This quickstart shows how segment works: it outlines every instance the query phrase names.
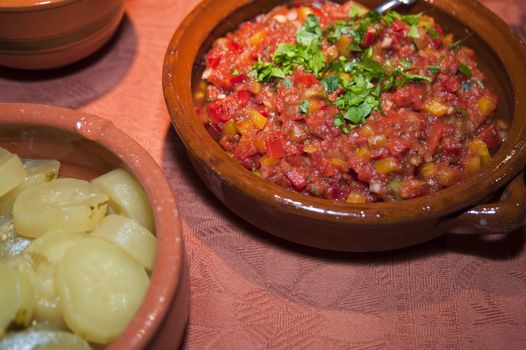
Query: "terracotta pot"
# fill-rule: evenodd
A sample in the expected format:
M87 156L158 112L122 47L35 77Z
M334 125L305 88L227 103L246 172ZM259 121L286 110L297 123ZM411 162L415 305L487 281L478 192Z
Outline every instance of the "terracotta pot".
M20 157L39 159L58 159L61 163L61 176L70 176L88 180L118 167L123 167L132 173L142 185L152 205L158 242L158 249L149 289L142 304L134 318L125 330L107 349L135 349L168 349L177 348L182 341L188 317L189 285L188 270L179 214L170 186L157 164L141 146L107 120L77 111L56 107L31 104L0 104L0 146L17 153Z
M232 160L210 136L195 113L192 90L200 79L203 69L203 56L214 39L235 28L240 23L270 9L284 1L252 0L204 0L184 19L171 39L164 61L163 85L166 103L176 130L185 145L197 173L216 196L228 207L240 216L262 229L283 238L306 245L340 251L377 251L403 247L426 241L446 233L462 233L479 234L491 232L505 233L517 228L524 222L526 210L526 196L523 178L520 174L526 161L526 48L519 38L501 19L474 0L444 0L422 1L408 9L411 13L423 12L436 18L446 32L452 32L458 38L464 37L468 30L474 33L468 44L477 52L479 65L500 97L497 113L499 117L508 118L511 126L508 138L495 155L490 165L481 172L464 182L431 195L395 203L379 203L359 205L332 202L303 195L279 187L261 179ZM367 6L374 9L380 1L362 1ZM486 204L489 197L496 201Z
M124 0L55 0L47 1L25 0L0 0L0 65L16 68L31 69L43 69L60 67L81 59L94 52L107 42L117 28L124 14Z

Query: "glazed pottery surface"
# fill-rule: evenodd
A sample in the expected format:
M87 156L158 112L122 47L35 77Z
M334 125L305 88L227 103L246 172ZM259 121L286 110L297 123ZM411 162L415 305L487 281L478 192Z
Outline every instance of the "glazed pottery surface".
M124 0L61 0L41 1L19 0L0 0L0 65L16 68L31 69L43 69L60 67L81 59L94 52L107 42L117 28L124 14Z
M46 159L58 159L61 163L61 176L69 176L89 180L110 170L120 167L127 169L135 176L144 189L153 208L158 246L157 254L151 278L151 285L139 310L124 332L110 345L107 349L157 349L176 348L182 341L188 317L189 279L179 213L171 189L162 171L146 151L137 143L107 120L77 111L56 107L32 104L0 104L0 146L18 154L21 158Z
M203 70L203 58L213 40L236 28L241 22L268 11L284 1L242 0L203 0L183 21L171 39L164 61L163 84L165 98L175 129L185 145L190 158L201 179L223 203L237 214L258 227L288 240L325 249L345 251L376 251L400 248L429 240L445 233L473 234L510 232L523 224L526 212L526 194L522 172L526 162L526 79L526 48L515 33L494 14L474 0L457 1L453 0L421 1L405 10L415 13L421 12L434 16L446 31L461 39L470 32L475 33L466 44L476 51L479 66L499 96L498 116L511 122L510 132L506 141L494 156L489 166L466 181L434 194L401 202L354 205L313 198L278 187L256 176L231 159L211 137L194 111L193 90L199 81ZM362 1L364 5L374 9L380 1Z

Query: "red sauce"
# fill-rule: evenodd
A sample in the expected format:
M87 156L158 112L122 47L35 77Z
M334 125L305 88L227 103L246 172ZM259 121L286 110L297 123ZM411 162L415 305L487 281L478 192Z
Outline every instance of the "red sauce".
M202 87L196 94L196 101L204 101L197 109L211 133L225 150L239 163L259 176L285 188L322 198L359 203L408 199L432 193L462 181L488 165L492 152L501 144L506 134L506 122L492 118L498 101L496 94L484 84L484 75L477 67L473 50L454 42L452 35L446 35L433 18L423 15L405 18L400 16L375 21L331 38L338 21L359 22L363 17L349 20L349 13L357 9L351 2L341 5L329 2L315 2L308 6L302 4L278 7L266 14L244 23L236 31L216 40L207 55ZM327 69L331 61L354 62L368 54L389 75L398 67L400 73L393 81L400 83L380 91L378 105L360 122L354 124L342 118L347 109L337 105L347 91L342 87L358 78L343 71L331 71ZM318 73L301 64L293 64L290 73L262 81L254 72L256 63L263 62L284 70L276 61L274 56L279 45L285 43L293 45L298 43L297 33L309 18L318 20L323 33L318 46L323 54L325 68ZM323 78L338 76L340 85L331 90L324 85ZM380 84L377 77L370 82ZM335 122L339 117L343 124Z

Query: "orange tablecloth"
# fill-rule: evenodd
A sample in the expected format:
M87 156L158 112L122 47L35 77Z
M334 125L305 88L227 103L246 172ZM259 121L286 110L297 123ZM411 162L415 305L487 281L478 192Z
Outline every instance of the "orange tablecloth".
M128 0L126 17L114 39L93 57L67 68L52 72L30 73L0 68L0 102L25 101L53 104L76 108L110 119L144 146L163 168L177 197L183 221L191 275L190 317L184 349L526 349L526 257L524 228L503 237L472 237L444 236L434 241L400 251L377 254L354 254L332 253L297 246L273 237L247 224L230 212L204 187L191 167L181 144L171 126L162 93L161 74L164 51L176 26L197 1L193 0ZM526 6L523 0L487 0L482 1L510 24L526 39Z

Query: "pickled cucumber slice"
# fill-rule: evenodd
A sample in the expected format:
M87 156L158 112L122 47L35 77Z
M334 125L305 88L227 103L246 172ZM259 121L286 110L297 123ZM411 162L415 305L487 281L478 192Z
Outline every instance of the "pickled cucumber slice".
M62 317L61 306L55 287L54 280L55 271L58 263L69 249L88 236L83 233L48 233L36 239L29 245L20 258L17 265L19 270L25 275L30 282L32 286L34 294L34 319L41 321L45 321L56 328L64 328L64 322Z
M33 312L33 296L31 286L24 276L13 268L3 263L0 263L0 336L4 333L7 327L12 323L19 326L27 326L31 320Z
M41 183L48 182L58 177L60 162L53 160L25 160L23 164L27 174L20 184L3 195L0 199L0 215L11 214L16 197L26 189Z
M157 239L151 232L141 225L131 219L121 215L108 215L103 219L95 230L91 232L92 236L103 238L118 245L125 251L140 262L148 271L152 271L157 247Z
M76 334L89 341L102 344L106 344L116 338L125 328L137 310L148 288L149 280L144 268L135 260L114 244L96 237L90 237L69 249L58 265L55 277L55 283L61 302L64 319L69 328Z
M114 209L116 213L126 216L134 220L152 232L154 232L154 221L151 206L142 188L135 178L129 173L123 169L115 169L92 180L93 183L100 187L102 191L108 195L110 199L110 206Z
M5 149L0 147L0 197L4 195L11 190L17 186L22 182L26 175L26 171L21 160L17 155L12 153Z
M13 334L6 337L0 340L0 349L5 350L91 350L91 348L86 341L75 335L67 332L55 331L33 330L31 329L26 331Z
M70 178L61 178L37 185L27 189L18 196L14 204L13 211L15 230L18 234L28 237L38 237L44 234L54 232L85 232L93 230L106 213L109 198L92 184L82 180Z

